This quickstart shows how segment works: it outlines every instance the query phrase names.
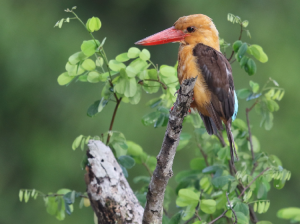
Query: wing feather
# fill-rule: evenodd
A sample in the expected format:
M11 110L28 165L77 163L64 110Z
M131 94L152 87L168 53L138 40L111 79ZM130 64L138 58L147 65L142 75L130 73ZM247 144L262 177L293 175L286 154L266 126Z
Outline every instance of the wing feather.
M223 54L212 48L206 45L200 43L195 46L193 50L193 55L197 58L197 62L206 83L208 88L211 93L211 104L207 105L207 109L210 114L210 116L217 126L218 130L223 129L220 126L220 117L229 120L233 116L234 112L235 97L234 96L234 87L232 74L232 70L230 64Z

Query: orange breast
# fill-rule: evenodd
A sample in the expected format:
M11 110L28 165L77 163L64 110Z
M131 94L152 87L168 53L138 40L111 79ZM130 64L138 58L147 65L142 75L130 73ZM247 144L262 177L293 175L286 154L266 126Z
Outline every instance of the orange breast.
M178 62L178 77L180 84L181 84L183 80L191 78L198 76L198 77L195 84L194 91L194 101L191 106L197 109L202 114L206 116L210 116L206 109L206 105L210 104L211 96L204 79L198 66L195 56L193 56L193 50L194 46L192 45L181 45L179 49Z

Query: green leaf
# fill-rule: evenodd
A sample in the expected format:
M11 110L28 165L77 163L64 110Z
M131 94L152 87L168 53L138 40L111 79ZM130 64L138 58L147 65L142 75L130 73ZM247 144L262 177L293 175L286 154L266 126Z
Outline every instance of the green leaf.
M72 145L72 149L74 150L79 147L81 141L83 137L83 135L80 135L77 137L76 138L73 142Z
M141 51L137 48L135 47L131 47L128 51L127 56L130 58L134 58L138 57Z
M116 56L116 61L121 62L125 62L129 60L130 60L130 59L127 54L129 54L127 52L125 53L123 53Z
M196 158L195 158L190 161L190 168L193 170L203 170L206 166L204 158L198 158L200 157Z
M109 100L107 100L103 97L102 97L99 103L98 108L98 113L102 111L104 107L108 104Z
M246 216L241 212L236 212L236 214L238 222L236 223L241 224L249 224L249 220L248 220L247 216Z
M238 119L235 119L232 123L233 127L242 131L244 131L248 129L247 125L246 124L243 120L236 118Z
M243 56L244 56L247 51L248 46L247 43L243 43L240 47L237 53L239 59L241 60Z
M120 166L125 177L126 178L128 178L128 172L126 168L121 165Z
M247 53L252 55L258 60L263 63L264 63L268 61L268 57L263 50L261 46L257 45L252 45L248 47Z
M189 115L191 115L193 120L193 124L194 128L200 128L202 123L202 121L198 112L193 112Z
M260 151L260 145L259 140L256 138L257 137L252 135L252 141L253 147L253 151L256 153ZM250 142L248 140L248 149L251 150Z
M59 85L65 85L71 82L74 78L74 77L69 76L68 72L65 72L63 73L59 76L58 77L57 81Z
M195 206L197 205L200 196L200 192L198 193L196 193L190 189L183 189L179 190L177 199L176 200L176 205L180 207L184 207L189 205L191 204Z
M88 20L86 25L88 30L91 32L98 31L101 27L101 22L99 18L97 17L93 17Z
M129 64L129 66L133 67L136 70L134 71L140 72L147 68L149 66L147 62L139 58L136 59Z
M87 75L89 74L85 74L80 76L79 76L77 80L83 82L87 82L88 80L87 79Z
M103 66L104 62L103 58L101 57L97 57L96 62L96 66L101 67Z
M188 205L183 214L182 219L183 220L185 221L189 219L194 215L195 211L195 206L197 205Z
M200 207L201 211L202 211L207 214L213 214L216 210L216 201L211 199L203 199L202 201L201 199Z
M176 76L176 72L175 68L170 66L165 65L161 65L163 66L160 66L160 74L163 76L167 77L172 76Z
M137 90L137 86L136 79L134 78L128 78L126 75L125 69L121 69L120 72L120 77L114 88L115 91L121 94L123 94L127 97L132 97L136 94Z
M68 72L69 76L77 76L81 74L85 71L79 64L75 65L73 65L68 62L67 61L65 68Z
M20 190L19 193L19 199L21 203L22 201L24 192L23 194L23 190Z
M87 115L90 117L92 117L98 113L98 109L100 102L100 100L95 101L90 107L89 107L87 111Z
M261 214L264 212L265 203L263 202L258 202L258 207L257 211L260 215Z
M276 99L279 101L282 99L285 93L285 91L282 91L282 92L278 98Z
M250 75L252 75L256 73L257 69L256 65L253 59L249 58L249 61L248 59L247 63L244 68L246 72Z
M114 60L110 60L109 62L109 66L111 70L119 72L121 69L125 69L126 68L125 64L122 63L118 61Z
M157 73L156 69L152 69L148 70L145 70L141 73L143 73L140 78L144 80L143 83L143 88L146 92L152 94L150 93L155 93L159 90L160 86L160 83L153 81L147 81L144 79L152 79L157 80Z
M173 217L169 220L168 224L179 224L182 216L182 212L180 210L179 212L172 216Z
M177 183L179 183L186 180L195 179L199 178L200 173L199 170L182 170L184 171L180 171L176 176L175 179Z
M135 162L133 158L129 156L125 155L124 156L120 156L118 159L119 163L123 166L128 169L132 168L135 164Z
M241 42L243 41L238 40L234 42L232 46L234 51L237 52L238 52L239 49L243 43Z
M131 141L127 141L128 148L127 151L128 149L127 153L130 155L135 156L140 156L143 152L143 150L141 146Z
M192 136L188 133L186 133L182 132L180 135L180 139L179 143L177 147L177 150L179 150L185 147L189 142Z
M214 178L213 177L212 184L217 188L221 188L226 185L229 181L233 181L236 179L233 176L229 175L225 176L221 176Z
M254 82L250 80L249 84L252 89L253 93L257 93L259 90L259 84Z
M285 180L279 179L277 179L273 181L273 184L275 188L279 190L283 188L285 184Z
M252 92L248 89L244 88L246 89L240 89L236 91L237 96L241 99L244 99L248 97Z
M146 61L150 59L150 53L147 49L143 49L139 54L139 56L142 60Z
M95 70L96 66L94 61L90 59L86 59L86 61L85 59L81 66L86 70L91 71Z
M87 78L88 82L92 83L96 83L100 81L100 75L101 77L100 73L99 73L96 71L91 71L90 73L89 71Z
M221 167L217 165L212 165L214 166L209 166L202 170L202 173L207 174L215 173L215 172L221 168Z
M297 221L300 221L300 208L292 207L288 207L290 208L286 208L280 209L277 213L277 217L284 219L289 219Z
M241 67L241 68L245 66L247 63L249 59L249 57L245 55L241 58L241 59L239 63Z
M240 212L243 213L247 218L249 215L249 208L247 204L241 202L237 202L234 207L234 211L236 212Z
M142 123L146 126L150 125L156 122L159 116L160 116L160 112L156 111L154 112L149 113L145 115L144 115L142 119Z
M149 184L150 180L150 177L148 176L137 176L133 178L133 182L136 184L141 182L145 184Z
M242 26L245 28L248 26L249 22L250 21L245 20L242 22Z
M134 67L128 66L126 68L126 72L127 76L132 78L135 77L138 73L135 69Z
M267 99L267 106L270 112L278 111L279 110L279 106L278 103L273 100L269 99L268 101Z
M94 40L90 40L86 41L83 41L82 45L81 46L81 51L88 57L94 54L95 53L98 46L97 45L98 43L98 45L100 44L99 41L96 44Z
M272 113L268 112L270 113L266 113L266 118L264 123L264 127L266 130L270 130L273 126L273 118L274 118Z
M101 73L99 77L99 79L102 83L103 82L107 81L109 76L109 72L104 72L106 73ZM113 72L112 72L111 75L118 74Z
M76 65L77 63L86 59L87 57L84 53L80 51L81 52L77 52L70 56L68 60L72 65Z

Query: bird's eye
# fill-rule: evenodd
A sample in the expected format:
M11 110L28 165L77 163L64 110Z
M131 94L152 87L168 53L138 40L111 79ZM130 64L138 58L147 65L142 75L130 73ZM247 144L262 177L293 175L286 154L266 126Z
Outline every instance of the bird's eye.
M190 34L191 33L195 31L195 27L191 26L192 27L188 27L187 30Z

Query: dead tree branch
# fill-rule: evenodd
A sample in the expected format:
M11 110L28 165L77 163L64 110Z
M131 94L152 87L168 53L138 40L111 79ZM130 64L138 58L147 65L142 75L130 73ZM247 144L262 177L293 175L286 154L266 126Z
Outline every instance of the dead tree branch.
M165 190L167 185L168 181L173 175L172 167L174 158L179 141L179 139L182 127L182 123L184 118L188 113L191 104L193 100L193 91L195 83L197 77L188 80L184 80L180 88L173 110L170 111L169 120L167 128L160 152L157 157L157 163L156 168L151 179L148 189L147 198L143 219L143 224L160 224L162 221L163 203Z
M120 224L133 223L140 224L142 221L142 216L144 211L143 207L139 203L123 174L122 170L115 158L110 148L100 141L96 140L90 140L88 145L89 149L87 152L88 160L90 165L86 167L88 172L85 175L85 179L87 187L87 192L93 209L98 219L98 224Z

